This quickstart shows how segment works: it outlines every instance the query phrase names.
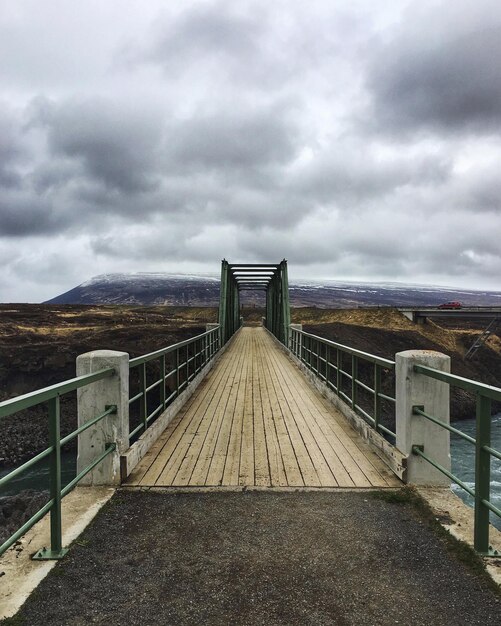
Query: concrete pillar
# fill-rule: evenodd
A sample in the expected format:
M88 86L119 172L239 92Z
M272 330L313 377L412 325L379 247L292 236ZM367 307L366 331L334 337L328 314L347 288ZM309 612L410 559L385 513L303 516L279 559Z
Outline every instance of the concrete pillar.
M450 420L449 395L449 385L419 373L415 373L413 369L414 365L424 365L445 372L450 372L450 357L438 352L423 350L410 350L396 354L396 445L399 450L408 456L407 475L407 482L419 485L450 485L450 480L430 464L422 458L412 453L412 446L421 445L425 454L449 471L451 467L450 448L450 432L419 415L412 414L412 406L421 406L426 413L448 424Z
M77 377L111 367L115 369L115 374L79 389L77 393L78 409L78 426L82 425L106 410L108 405L117 405L117 412L106 417L80 434L78 438L77 472L81 471L104 452L106 444L116 442L117 449L109 455L81 480L81 485L120 485L120 456L129 446L129 357L127 353L108 350L101 350L82 354L76 358Z

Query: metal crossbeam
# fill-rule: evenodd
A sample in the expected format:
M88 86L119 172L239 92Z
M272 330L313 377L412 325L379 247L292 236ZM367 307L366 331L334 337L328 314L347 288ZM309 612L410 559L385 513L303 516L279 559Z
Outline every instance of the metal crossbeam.
M241 291L266 291L266 307L265 326L282 342L288 346L290 319L290 311L287 269L287 262L285 258L280 264L272 264L266 263L230 264L226 260L222 260L219 320L222 346L234 334L241 324L239 295Z

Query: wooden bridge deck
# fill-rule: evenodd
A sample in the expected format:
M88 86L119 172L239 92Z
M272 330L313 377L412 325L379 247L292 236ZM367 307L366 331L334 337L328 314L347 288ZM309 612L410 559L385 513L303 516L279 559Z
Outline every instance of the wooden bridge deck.
M174 419L132 473L126 484L130 486L154 487L171 486L205 486L374 487L396 486L400 483L331 404L310 386L301 372L278 347L264 329L243 327L189 401Z

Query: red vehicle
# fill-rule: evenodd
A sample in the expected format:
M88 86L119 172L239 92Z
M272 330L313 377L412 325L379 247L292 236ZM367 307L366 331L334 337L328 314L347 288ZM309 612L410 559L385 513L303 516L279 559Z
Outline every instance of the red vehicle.
M451 301L439 305L438 308L441 309L459 309L463 306L460 302L456 301Z

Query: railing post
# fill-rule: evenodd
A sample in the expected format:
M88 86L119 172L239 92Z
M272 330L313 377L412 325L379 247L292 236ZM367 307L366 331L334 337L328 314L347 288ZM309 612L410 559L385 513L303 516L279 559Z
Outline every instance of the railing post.
M490 453L483 448L491 446L491 399L477 394L476 411L476 444L475 467L475 513L474 536L474 546L476 551L483 554L489 554L489 510L483 503L483 501L489 501L490 495Z
M213 355L216 350L215 351L214 340L214 334L212 333L206 337L209 339L209 345L210 347L207 361L211 360ZM216 323L207 323L206 326L206 332L216 329L219 325Z
M128 353L105 350L100 350L83 354L77 357L76 367L78 376L92 373L107 368L114 368L115 374L77 390L78 412L78 422L80 426L103 412L110 406L116 406L118 410L78 435L77 473L86 468L97 457L104 452L107 444L115 442L117 448L79 482L83 485L120 485L120 455L129 447L129 357Z
M48 404L49 418L49 444L53 449L50 458L50 498L53 502L50 512L50 531L51 545L50 550L43 548L33 555L33 560L55 560L60 559L65 555L68 550L62 547L61 481L60 410L60 403L59 396L50 400Z
M302 337L301 333L291 333L291 342L293 337L295 337L295 346L296 350L292 349L293 353L298 357L301 362L302 360ZM290 324L290 328L297 331L302 331L304 325L300 324ZM294 344L290 347L294 348Z
M420 446L426 455L449 471L451 467L450 448L450 432L422 416L413 414L413 406L419 406L426 413L448 424L450 420L449 397L449 385L421 374L414 372L414 365L422 365L445 372L450 372L450 357L441 353L428 350L410 350L396 354L396 447L407 456L407 482L419 485L449 486L450 482L448 478L424 459L412 452L412 446Z

